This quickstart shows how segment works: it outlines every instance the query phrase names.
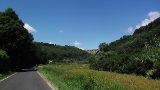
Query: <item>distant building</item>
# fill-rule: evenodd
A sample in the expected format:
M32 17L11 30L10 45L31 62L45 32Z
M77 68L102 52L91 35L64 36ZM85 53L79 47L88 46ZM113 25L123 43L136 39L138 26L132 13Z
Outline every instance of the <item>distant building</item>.
M94 49L90 50L84 50L87 51L88 53L95 54L96 54L98 50L99 49Z

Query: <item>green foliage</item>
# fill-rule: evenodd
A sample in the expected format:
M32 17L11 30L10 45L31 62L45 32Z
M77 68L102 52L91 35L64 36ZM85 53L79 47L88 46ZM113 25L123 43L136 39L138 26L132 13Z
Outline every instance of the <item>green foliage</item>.
M0 51L0 60L8 60L9 58L9 57L5 51L1 50Z
M36 50L36 55L40 63L46 64L49 61L53 63L57 63L58 62L63 63L76 62L78 63L88 59L91 55L92 54L90 54L85 51L72 46L63 46L52 44L35 42L36 43L34 43L37 49Z
M102 42L99 46L99 50L101 51L105 51L109 50L110 46L109 48L109 44L103 43Z
M32 44L33 39L32 35L23 27L24 25L24 23L20 20L18 16L13 9L9 8L2 12L0 14L0 49L6 51L11 60L9 65L8 66L12 69L24 67L33 66L35 64L34 53L34 47L33 42Z
M9 63L9 57L5 51L1 50L0 51L0 73L3 72L4 72L8 71L9 67L8 65Z
M3 73L1 74L0 72L0 80L1 80L13 74L15 72L7 72Z
M146 77L155 79L160 77L160 72L159 74L160 68L160 25L160 18L159 18L152 22L148 25L135 30L134 35L124 36L118 40L115 41L108 44L104 43L102 43L99 45L99 49L100 51L96 54L94 62L91 63L91 68L97 69L100 70L110 71L122 73L133 74L141 75L146 76Z

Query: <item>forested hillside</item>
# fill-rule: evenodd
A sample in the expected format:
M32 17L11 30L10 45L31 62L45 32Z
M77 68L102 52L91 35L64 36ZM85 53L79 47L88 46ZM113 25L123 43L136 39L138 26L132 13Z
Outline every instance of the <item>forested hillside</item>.
M73 46L67 46L69 45L62 46L54 44L50 44L41 42L34 42L34 44L36 47L36 53L37 51L36 56L39 58L37 58L40 62L40 63L44 64L49 63L49 61L53 63L59 62L62 63L70 63L74 62L78 63L81 62L85 62L86 60L87 59L92 55L90 54L89 53L85 51L80 49Z
M28 32L29 31L24 28L24 23L20 20L18 16L13 9L9 8L10 9L6 9L6 11L2 12L0 12L0 73L6 72L11 70L15 70L23 68L30 67L34 66L38 64L45 64L49 63L49 60L53 62L61 62L65 61L72 62L79 62L83 60L84 60L90 56L90 54L85 51L82 50L72 46L61 46L52 44L44 43L33 42L33 38L32 34Z
M100 51L96 54L95 59L94 63L93 61L91 67L100 70L111 71L120 73L135 74L141 75L145 76L149 78L159 78L160 76L160 18L159 18L157 19L149 24L149 25L141 27L138 30L137 28L133 34L134 35L126 35L121 38L120 39L110 43L102 43L99 45L99 49Z

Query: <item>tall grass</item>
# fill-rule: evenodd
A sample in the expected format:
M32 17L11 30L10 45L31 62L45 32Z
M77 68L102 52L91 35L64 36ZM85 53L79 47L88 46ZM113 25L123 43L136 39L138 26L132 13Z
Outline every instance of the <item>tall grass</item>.
M97 71L88 69L88 66L86 65L73 64L69 65L51 65L41 66L40 65L39 70L53 85L58 87L59 90L129 90L133 88L128 86L127 85L115 82L111 80L109 80L105 77L108 77L108 75L104 73L101 73Z
M89 66L85 64L70 64L68 65L46 65L40 66L38 70L53 84L58 87L59 90L160 90L160 80L157 80L147 79L141 76L132 75L113 73L112 72L98 71L89 69Z

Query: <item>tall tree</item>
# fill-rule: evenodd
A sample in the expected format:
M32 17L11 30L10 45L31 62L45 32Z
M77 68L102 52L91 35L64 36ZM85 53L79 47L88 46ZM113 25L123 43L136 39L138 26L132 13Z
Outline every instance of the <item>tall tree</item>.
M33 38L31 34L23 27L24 25L24 23L20 20L18 16L13 9L9 8L4 12L1 12L0 15L0 49L1 49L7 52L10 57L12 61L12 63L11 61L13 67L17 67L26 66L30 64L30 62L33 50L33 43L32 45Z

